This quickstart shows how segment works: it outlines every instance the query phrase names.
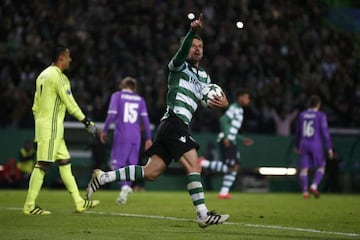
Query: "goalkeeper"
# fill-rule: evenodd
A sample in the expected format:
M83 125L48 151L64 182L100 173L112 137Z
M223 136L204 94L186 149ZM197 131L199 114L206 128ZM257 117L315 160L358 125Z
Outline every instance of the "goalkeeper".
M72 94L69 80L63 71L68 69L71 61L70 50L64 46L56 46L53 50L52 58L53 64L42 71L36 80L36 88L32 110L34 115L35 123L35 141L37 144L37 161L31 175L29 182L29 186L23 210L23 213L29 215L44 215L52 213L42 209L35 204L38 195L41 189L45 174L52 163L56 162L59 167L60 176L65 186L73 198L76 212L82 212L99 204L98 200L89 201L84 199L80 196L77 184L71 170L70 156L64 140L64 120L66 111L84 124L88 132L95 137L97 133L95 124L88 119L83 113L74 99Z

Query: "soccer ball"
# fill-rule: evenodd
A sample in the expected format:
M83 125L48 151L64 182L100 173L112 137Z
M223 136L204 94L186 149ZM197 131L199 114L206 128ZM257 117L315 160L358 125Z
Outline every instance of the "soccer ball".
M201 91L201 105L204 107L211 107L209 104L209 100L215 98L215 96L220 97L224 96L223 95L223 91L221 87L216 84L208 84L208 85L204 87Z

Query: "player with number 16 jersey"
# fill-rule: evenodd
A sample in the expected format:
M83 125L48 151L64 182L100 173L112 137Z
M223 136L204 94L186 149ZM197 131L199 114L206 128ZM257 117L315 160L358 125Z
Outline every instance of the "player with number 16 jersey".
M321 165L325 160L323 156L323 141L325 142L325 146L327 150L331 150L331 144L330 137L328 129L327 118L324 112L313 109L310 108L302 112L299 117L298 126L298 130L296 134L296 146L300 149L304 151L312 151L314 156L316 156L316 163Z
M304 198L308 198L308 191L314 193L315 197L318 197L317 187L321 181L323 176L326 163L324 153L324 149L325 147L331 159L332 155L332 148L326 114L320 110L321 104L321 100L318 96L314 95L310 97L308 102L309 108L300 113L296 132L295 143L296 148L300 156L300 180L302 187ZM316 171L312 184L308 190L308 175L308 169L310 169L315 167Z

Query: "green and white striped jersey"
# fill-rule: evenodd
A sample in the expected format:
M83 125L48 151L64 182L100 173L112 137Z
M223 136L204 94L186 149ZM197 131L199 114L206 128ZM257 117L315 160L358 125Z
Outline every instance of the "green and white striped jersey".
M232 143L236 144L238 132L242 125L244 112L242 106L241 107L237 102L231 104L224 114L221 116L220 121L220 125L221 131L218 136L218 141L220 141L225 138L229 139Z
M180 48L174 57L173 57L168 66L169 71L168 82L167 105L167 110L162 119L162 120L168 118L171 112L181 119L184 123L188 125L192 119L194 114L198 107L201 99L201 89L211 82L210 77L202 67L197 68L185 61L185 60L190 49L194 34L190 31L185 37L183 42Z

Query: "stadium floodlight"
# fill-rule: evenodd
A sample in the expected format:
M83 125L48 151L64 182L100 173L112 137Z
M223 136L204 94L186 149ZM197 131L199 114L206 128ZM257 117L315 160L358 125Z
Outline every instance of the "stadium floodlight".
M195 14L191 12L187 14L187 18L190 20L196 19L195 18Z
M244 27L244 26L243 22L239 21L236 22L236 27L240 29Z
M297 172L298 171L294 168L276 167L260 167L258 170L258 172L262 175L268 175L285 176L283 175L291 176L296 174Z

